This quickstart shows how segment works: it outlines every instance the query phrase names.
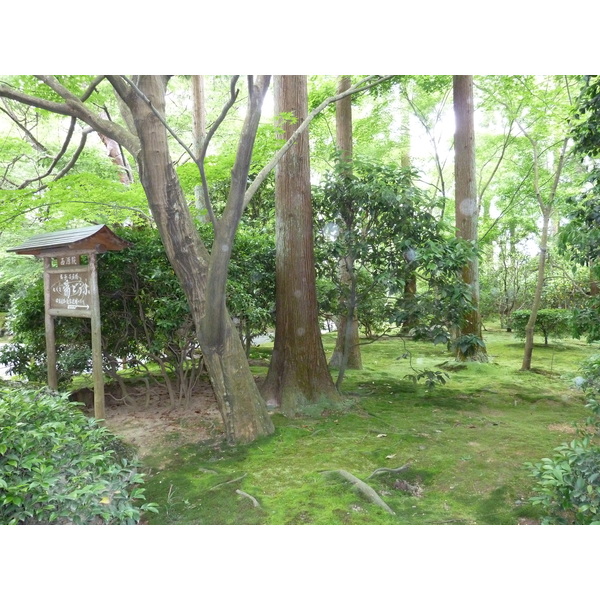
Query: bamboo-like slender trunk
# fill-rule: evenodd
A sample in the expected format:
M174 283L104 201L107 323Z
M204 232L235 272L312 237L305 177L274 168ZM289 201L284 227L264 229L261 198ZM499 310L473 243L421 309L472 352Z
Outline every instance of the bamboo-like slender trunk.
M545 276L545 269L547 257L547 248L549 233L550 209L546 208L543 212L543 221L540 245L540 254L535 294L528 321L525 330L525 342L524 355L521 370L530 370L534 345L534 330L538 312L540 308Z

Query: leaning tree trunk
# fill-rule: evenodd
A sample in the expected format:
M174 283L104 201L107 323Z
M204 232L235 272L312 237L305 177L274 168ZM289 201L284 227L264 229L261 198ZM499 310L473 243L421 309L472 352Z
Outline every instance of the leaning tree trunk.
M362 360L359 339L359 327L356 306L352 306L336 318L337 332L335 348L329 362L330 366L341 370L350 369L362 370ZM351 96L347 96L336 103L336 144L344 167L343 172L351 177L352 171L353 141ZM349 256L340 259L338 268L340 280L343 287L348 290L355 286L355 268L353 258ZM351 87L351 80L349 76L344 76L339 79L338 93L342 93ZM342 298L342 305L347 302L348 298ZM352 317L348 318L350 312Z
M455 145L455 217L458 237L475 242L477 241L478 216L478 206L476 182L473 89L473 76L453 76L454 108L456 120ZM470 287L473 308L465 317L459 335L475 335L481 339L482 329L479 307L479 284L478 261L476 256L462 268L462 281ZM473 360L484 362L488 360L485 348L478 348L466 357L458 348L456 356L457 360Z
M276 208L276 321L274 347L269 369L262 391L268 404L280 407L282 413L293 417L306 406L322 401L335 401L339 398L328 369L318 321L313 240L313 224L310 179L308 133L304 132L281 160L276 169L275 180ZM274 78L275 114L294 113L298 122L284 124L284 135L286 140L307 116L307 76L278 76Z
M167 254L185 293L196 328L207 369L224 423L228 441L246 443L273 432L274 428L250 370L240 338L225 308L220 306L221 299L210 296L208 282L210 269L214 268L215 258L210 256L200 239L170 158L165 127L145 101L137 97L129 102L142 148L138 157L140 178ZM139 87L159 114L164 115L164 102L165 82L159 77L147 77L140 78ZM214 344L214 338L208 338L205 330L207 309L212 310L215 305L219 305L218 318L219 343Z

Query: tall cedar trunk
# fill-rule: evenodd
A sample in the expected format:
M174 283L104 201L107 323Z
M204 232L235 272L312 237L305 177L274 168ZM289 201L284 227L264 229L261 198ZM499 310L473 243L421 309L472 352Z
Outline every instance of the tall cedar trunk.
M549 229L550 208L546 208L543 212L543 217L542 232L540 244L540 255L536 288L530 314L525 330L525 343L524 356L521 370L530 370L534 343L534 330L538 312L541 302L545 276L545 268L547 256L547 248Z
M354 314L352 318L348 320L348 311L337 317L337 332L335 349L330 359L329 365L334 368L338 368L357 369L362 369L362 361L359 340L359 329L356 308L354 305L351 310ZM353 141L352 118L351 96L347 96L336 103L336 141L341 160L347 168L342 172L352 173ZM339 261L339 274L341 283L345 288L350 289L357 283L352 281L355 276L353 260L349 256ZM351 87L351 78L347 76L342 76L339 81L338 88L338 93L342 93Z
M453 76L454 107L456 123L455 140L455 213L457 237L477 242L478 207L476 183L473 84L473 76ZM477 258L473 258L462 269L462 279L470 288L474 309L467 314L460 330L460 335L473 334L482 338L482 328L479 310L479 279ZM487 361L487 353L485 348L481 348L469 356L469 360ZM465 356L457 349L457 360L468 360Z
M294 416L305 406L322 401L334 401L339 398L328 369L319 327L314 261L312 211L310 180L308 133L304 132L277 165L275 177L276 213L276 331L271 363L262 391L268 404L281 407L282 414ZM275 113L294 113L298 122L284 124L284 136L286 140L307 116L307 76L275 76L274 81Z
M240 338L226 310L220 307L219 344L214 344L214 338L207 339L205 332L207 309L223 304L223 299L210 294L209 269L214 268L215 258L209 256L197 233L169 154L166 129L147 104L137 97L129 102L141 146L139 157L140 178L167 254L185 293L196 328L215 395L223 418L228 441L246 443L273 432L274 428L248 365ZM159 113L164 115L165 80L161 77L145 76L140 78L139 87Z

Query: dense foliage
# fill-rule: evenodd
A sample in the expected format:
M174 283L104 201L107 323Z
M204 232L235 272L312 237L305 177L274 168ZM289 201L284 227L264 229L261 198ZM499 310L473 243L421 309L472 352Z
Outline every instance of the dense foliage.
M327 174L315 194L316 235L318 254L317 265L322 277L329 279L337 290L338 305L329 307L330 312L338 315L355 311L358 319L370 332L380 331L391 324L408 327L417 338L446 343L450 340L452 327L460 323L463 316L470 308L470 294L457 276L463 264L475 251L472 245L454 237L434 215L436 204L415 184L418 174L414 169L354 159L351 174L346 165L338 163L337 168ZM351 277L346 280L340 275L339 263L344 260Z
M538 311L534 327L534 332L543 335L545 345L548 345L549 338L560 339L569 336L572 332L572 315L571 311L564 309L542 309ZM521 339L525 337L525 330L530 317L530 310L519 310L512 312L510 322L515 335Z
M537 495L531 499L532 504L542 506L547 512L546 523L572 524L600 524L600 447L597 442L600 435L600 356L596 355L589 359L583 367L583 385L588 401L587 406L592 413L578 438L556 448L552 458L545 458L540 462L535 464L527 463L537 483L535 491Z
M0 428L2 435L0 442L0 524L137 524L143 510L157 510L153 504L138 505L144 499L143 476L138 470L138 466L115 436L84 415L65 395L24 389L2 388L0 392Z
M104 365L106 374L116 379L122 364L147 376L153 376L149 365L157 366L173 403L188 399L201 368L197 337L184 294L168 261L156 230L149 228L115 228L115 232L131 243L130 247L122 251L99 255L99 280ZM228 291L228 302L247 346L256 335L264 334L273 321L274 289L274 249L267 232L243 231L236 240L232 263L232 275ZM9 365L10 373L32 382L44 382L46 374L43 285L41 279L13 298L8 323L13 336L12 343L0 349L0 362ZM88 319L55 318L59 383L66 386L74 376L91 368L91 340L90 323ZM208 238L209 232L204 227L203 234Z

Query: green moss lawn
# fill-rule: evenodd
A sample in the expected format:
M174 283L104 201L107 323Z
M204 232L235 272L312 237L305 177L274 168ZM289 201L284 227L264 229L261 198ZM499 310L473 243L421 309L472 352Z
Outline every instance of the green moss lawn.
M275 435L247 446L233 448L214 442L158 450L144 460L147 471L146 500L160 504L160 513L146 515L148 524L514 524L539 522L539 509L528 504L534 483L523 463L549 456L557 445L575 437L575 426L587 417L582 395L572 383L582 362L599 349L576 340L553 341L545 348L540 338L533 352L533 372L520 372L523 344L511 334L490 327L485 335L490 363L457 364L444 347L406 342L395 336L362 346L365 370L348 372L343 388L347 405L336 411L318 406L312 415L293 420L274 414ZM430 391L404 377L412 372L413 368L443 370L451 376L449 382ZM342 469L369 485L390 510L378 505L338 473ZM269 347L254 350L253 358L268 358ZM326 350L332 351L333 335L325 335ZM409 465L400 472L373 472L380 468L394 469ZM258 376L267 369L254 367Z

